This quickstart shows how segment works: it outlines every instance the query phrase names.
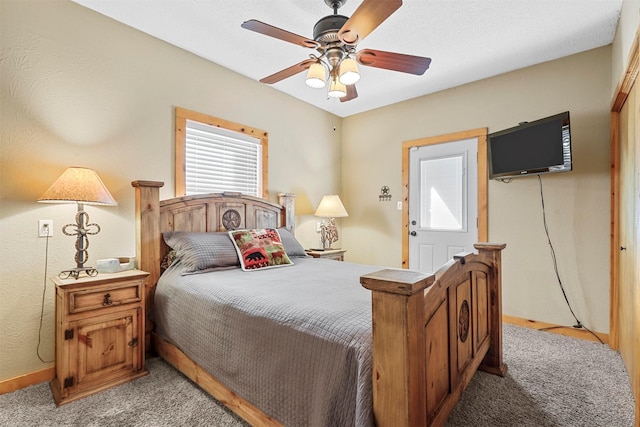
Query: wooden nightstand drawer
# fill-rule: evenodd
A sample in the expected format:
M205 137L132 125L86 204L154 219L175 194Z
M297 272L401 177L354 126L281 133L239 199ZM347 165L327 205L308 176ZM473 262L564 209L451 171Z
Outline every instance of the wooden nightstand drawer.
M142 280L119 284L118 286L96 287L96 289L85 289L75 292L71 292L69 296L69 313L76 313L85 311L98 309L141 301L142 289Z

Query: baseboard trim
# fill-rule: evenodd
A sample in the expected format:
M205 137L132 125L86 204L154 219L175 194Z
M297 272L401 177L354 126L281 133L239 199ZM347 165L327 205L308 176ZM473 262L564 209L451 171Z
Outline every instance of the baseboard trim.
M591 341L598 342L597 338L585 329L580 329L569 326L564 326L527 319L506 315L503 314L502 318L504 323L525 327L537 330L541 330L562 335ZM610 343L608 334L593 332L606 344Z
M5 380L0 381L0 395L3 394L8 393L33 385L52 380L55 375L55 367L51 367Z

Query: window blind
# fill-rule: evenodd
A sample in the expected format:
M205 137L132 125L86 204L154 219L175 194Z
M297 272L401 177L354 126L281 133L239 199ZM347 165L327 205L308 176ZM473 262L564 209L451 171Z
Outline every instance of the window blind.
M186 120L185 170L186 195L208 193L231 192L238 192L258 197L262 194L261 170L262 148L260 139L240 133L194 121Z

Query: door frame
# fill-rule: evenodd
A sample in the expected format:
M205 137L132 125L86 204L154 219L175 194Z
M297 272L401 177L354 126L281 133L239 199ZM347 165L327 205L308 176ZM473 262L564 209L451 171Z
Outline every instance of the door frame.
M419 147L476 138L477 140L478 163L477 173L478 195L478 240L481 242L487 242L488 236L488 227L487 194L488 181L487 156L487 135L488 129L485 127L431 137L402 142L402 261L402 268L407 269L409 265L409 169L410 148L414 147Z
M620 211L620 179L619 175L620 167L620 140L621 136L620 121L620 113L627 100L632 88L636 82L640 68L640 27L630 50L628 63L624 73L617 85L611 105L610 140L611 176L610 180L611 188L610 271L610 313L609 346L615 350L619 350L620 325L618 314L620 305L619 284L619 257L620 237L619 229Z
M628 98L640 72L640 28L639 26L629 52L628 62L623 74L616 87L611 105L610 121L611 165L611 210L610 273L610 313L609 346L615 350L620 350L620 341L622 330L631 327L627 324L621 324L619 314L621 306L620 301L620 277L619 273L620 263L619 251L620 245L620 220L621 192L620 172L621 132L629 130L621 129L620 114ZM631 386L635 401L635 426L640 425L640 380L634 376L640 369L640 357L636 351L633 360L626 360L624 354L620 353L623 357L630 379ZM640 267L636 262L633 274L637 275ZM634 246L638 244L638 236L633 236L635 240ZM636 346L640 345L638 337L636 337ZM636 139L639 132L636 128ZM637 311L640 307L635 307Z

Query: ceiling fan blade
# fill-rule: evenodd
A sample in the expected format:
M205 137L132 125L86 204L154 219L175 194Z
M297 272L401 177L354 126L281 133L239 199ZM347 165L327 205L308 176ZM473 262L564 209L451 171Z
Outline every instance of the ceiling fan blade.
M363 2L341 28L338 34L339 39L347 45L355 45L369 34L399 8L402 4L402 0L364 0Z
M422 57L404 54L368 49L364 49L356 53L356 60L362 65L385 69L418 75L423 75L428 68L431 62L431 58Z
M307 38L256 20L251 19L241 24L241 27L252 31L272 37L304 47L314 49L318 47L319 43L313 40Z
M297 74L309 68L316 61L312 59L307 59L303 61L280 71L264 78L259 81L267 84L273 84L292 76Z
M344 97L339 98L341 103L342 102L346 102L354 99L358 97L358 95L355 84L351 84L353 85L346 85L347 93Z

